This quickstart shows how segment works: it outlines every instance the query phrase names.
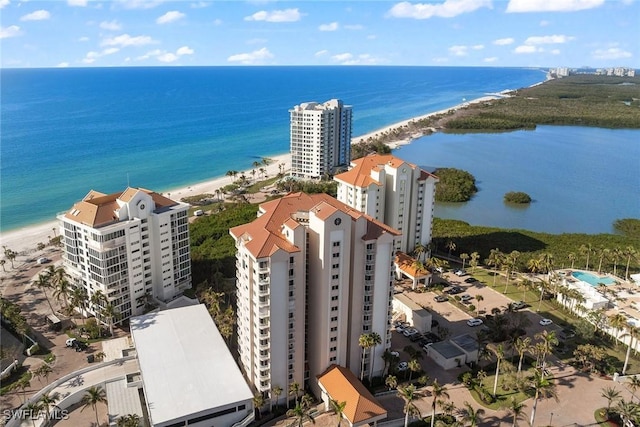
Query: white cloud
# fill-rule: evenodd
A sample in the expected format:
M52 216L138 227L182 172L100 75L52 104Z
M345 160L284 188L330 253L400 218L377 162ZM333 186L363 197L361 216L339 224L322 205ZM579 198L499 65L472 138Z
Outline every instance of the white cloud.
M0 27L0 39L15 37L20 36L22 33L19 26L13 25L12 25L8 27Z
M500 38L502 39L497 39L493 41L493 44L496 45L508 45L513 44L515 40L512 38Z
M264 44L268 42L268 40L263 38L254 38L246 41L246 45Z
M190 7L196 9L201 8L205 8L209 6L211 4L205 1L200 1L198 2L192 3L191 2Z
M366 53L362 54L354 55L351 53L346 52L341 54L334 55L331 57L332 61L333 61L341 65L377 65L384 61L382 61L378 58Z
M529 45L554 44L561 44L565 43L574 39L575 38L571 36L561 35L551 35L549 36L535 36L529 37L525 40L524 44Z
M102 46L119 46L123 47L130 46L141 46L156 43L150 36L137 36L133 37L128 34L123 34L118 36L104 39L101 43Z
M252 52L232 55L227 58L227 62L236 62L247 65L264 63L275 56L265 47L260 49Z
M325 49L323 50L317 51L314 55L315 57L319 57L327 55L329 52L329 51Z
M194 50L191 48L187 46L183 46L179 48L178 48L176 52L177 55L180 56L186 55L190 55L194 54Z
M118 48L113 47L115 48L108 48L104 49L100 52L93 51L89 51L85 56L85 57L82 61L83 63L90 64L96 61L98 58L116 53L121 50Z
M543 21L540 21L539 25L542 27L546 27L546 26L550 25L550 21L546 20L541 20Z
M604 4L605 0L510 0L506 10L507 13L534 12L565 12L576 11L595 8Z
M0 9L1 9L10 4L10 1L8 0L0 0Z
M88 0L67 0L67 4L70 6L75 7L86 7L88 3Z
M77 41L81 42L85 42L89 41L89 37L85 36L83 36L77 39L79 40Z
M104 21L99 24L99 27L106 30L114 31L118 31L122 29L122 25L115 20L111 21Z
M369 35L367 37L368 40L373 40L377 39L377 36L373 34Z
M157 18L156 21L157 24L165 24L169 23L174 22L186 16L185 14L178 11L170 11Z
M538 49L536 46L526 45L522 45L520 46L519 46L514 49L514 53L519 54L527 54L534 53L538 51Z
M47 20L50 18L50 14L48 11L41 9L28 14L21 17L20 20L23 21L34 21Z
M360 30L364 29L364 26L359 24L355 24L351 25L345 25L342 27L348 30Z
M611 60L629 58L633 56L631 52L626 51L616 47L614 48L602 49L598 49L590 53L594 59L605 60Z
M554 49L549 52L554 55L559 55L561 53L560 49Z
M484 49L484 45L480 44L476 45L474 45L470 47L474 50L480 50Z
M260 11L253 14L244 18L245 21L255 21L278 22L295 22L301 19L302 15L296 7L295 9L291 9L268 11Z
M121 49L117 48L113 47L114 48L108 48L103 50L102 53L103 57L105 55L110 55L115 53L119 51Z
M56 65L58 66L55 67L61 68L65 68L69 67L70 64L67 62L62 62Z
M339 26L338 22L334 22L327 24L323 24L318 27L319 30L322 31L335 31L337 30Z
M168 63L175 62L178 58L177 54L167 52L157 56L157 59L161 62Z
M464 13L472 12L483 7L492 8L492 0L446 0L442 3L436 4L412 3L406 1L395 4L388 13L389 16L400 18L427 19L434 17L441 17L448 18L457 16Z
M217 26L222 25L223 21L220 19L215 19L213 22L214 25Z
M341 62L348 61L352 59L353 59L353 55L350 53L343 53L341 54L337 54L332 56L331 59L337 62Z
M449 53L455 56L466 56L468 53L468 47L463 45L456 45L449 47Z
M150 58L151 57L156 57L166 52L159 49L155 49L155 50L150 51L143 55L136 58L138 60L145 60Z
M497 61L498 59L498 57L488 57L483 59L483 62L488 63L492 63Z
M433 59L432 57L432 62L437 63L445 63L449 62L449 58L443 57L434 57Z

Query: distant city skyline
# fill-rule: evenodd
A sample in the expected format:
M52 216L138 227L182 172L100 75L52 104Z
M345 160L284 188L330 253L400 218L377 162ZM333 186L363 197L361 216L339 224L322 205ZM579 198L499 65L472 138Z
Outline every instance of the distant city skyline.
M251 1L77 0L35 1L1 0L1 64L2 68L57 67L278 65L406 65L429 66L604 67L640 67L640 45L639 41L640 3L635 0L456 0L412 2L404 1Z

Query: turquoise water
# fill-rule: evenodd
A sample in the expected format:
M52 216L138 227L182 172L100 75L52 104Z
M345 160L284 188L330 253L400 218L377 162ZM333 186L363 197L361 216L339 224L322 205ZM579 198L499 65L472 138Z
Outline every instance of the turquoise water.
M540 69L472 67L130 67L124 68L0 69L0 136L0 193L1 197L0 230L6 231L35 223L54 220L56 213L67 209L92 189L108 193L121 190L128 184L164 191L224 175L227 170L247 170L256 159L289 151L289 109L302 102L339 98L353 106L353 135L357 136L399 121L459 104L463 98L470 99L506 89L515 89L544 80L545 74Z
M416 163L430 170L440 167L453 167L466 170L475 176L479 190L468 203L437 204L434 212L437 217L462 220L471 224L557 233L613 233L613 221L620 218L640 218L640 130L615 130L598 128L567 126L538 126L535 130L485 134L450 134L438 133L424 137L396 151L396 155ZM529 206L516 206L503 203L504 194L510 191L524 191L532 197L533 201Z
M615 280L609 277L599 277L590 273L574 271L572 272L572 276L577 279L589 283L591 286L596 287L601 284L609 285L617 283Z

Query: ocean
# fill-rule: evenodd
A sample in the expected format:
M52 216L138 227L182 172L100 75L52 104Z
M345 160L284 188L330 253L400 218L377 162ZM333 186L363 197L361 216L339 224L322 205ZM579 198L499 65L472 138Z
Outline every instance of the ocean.
M0 230L5 231L55 219L56 214L69 208L91 189L109 193L121 190L128 184L163 191L224 175L226 171L249 169L255 159L288 152L289 109L302 102L339 98L353 107L353 137L401 120L449 107L491 93L528 86L545 79L544 70L520 68L408 67L168 67L132 68L1 69L0 143Z

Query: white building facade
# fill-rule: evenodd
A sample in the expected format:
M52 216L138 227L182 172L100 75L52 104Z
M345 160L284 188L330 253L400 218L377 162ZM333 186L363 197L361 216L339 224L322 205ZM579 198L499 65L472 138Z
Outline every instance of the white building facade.
M352 113L351 106L343 105L342 100L333 99L321 104L314 102L303 103L290 110L290 149L292 158L291 175L296 178L311 179L320 179L328 175L332 175L341 168L345 168L349 165L351 153Z
M82 309L100 318L101 311L109 303L118 311L120 321L143 313L146 301L151 298L164 302L169 302L191 287L191 269L187 204L176 202L150 190L128 188L121 193L107 194L92 191L68 211L58 216L62 240L64 265L75 286L82 286L87 292L87 304ZM91 298L99 290L106 299L97 304L90 303Z
M411 253L418 244L426 246L431 242L435 188L438 178L415 165L389 154L373 154L352 161L349 171L336 175L333 179L338 182L337 193L338 200L386 224L402 233L402 238L396 241L396 250Z
M294 382L320 393L316 377L333 364L346 367L359 376L361 372L362 350L358 342L360 335L375 332L383 342L367 355L364 374L380 375L385 367L381 355L391 344L392 285L394 240L399 236L397 231L339 202L326 194L294 193L277 200L261 204L257 219L250 223L232 228L230 233L236 241L237 255L237 323L240 363L247 377L257 390L266 394L276 385L285 390Z

